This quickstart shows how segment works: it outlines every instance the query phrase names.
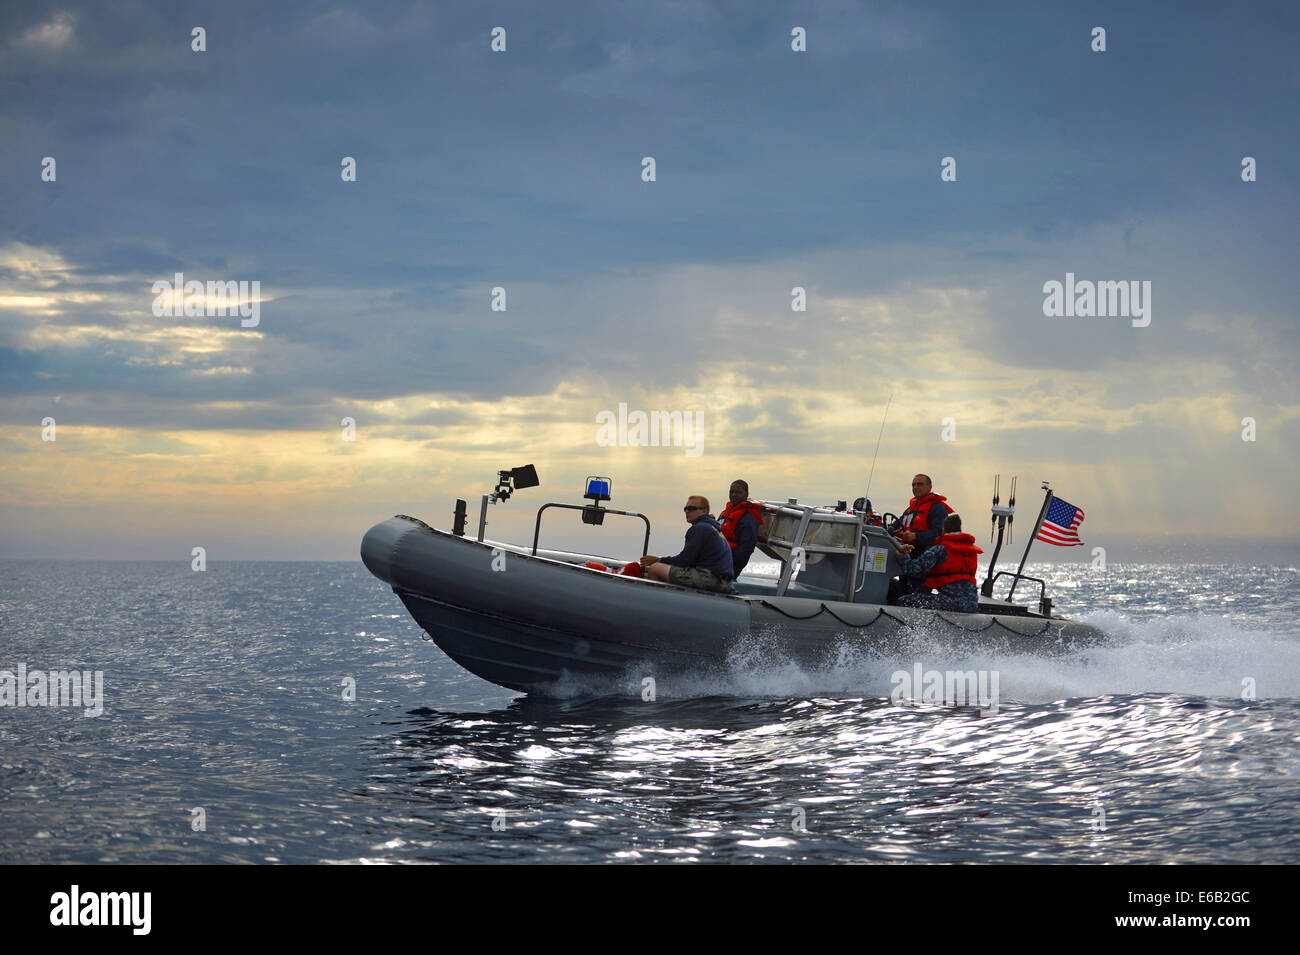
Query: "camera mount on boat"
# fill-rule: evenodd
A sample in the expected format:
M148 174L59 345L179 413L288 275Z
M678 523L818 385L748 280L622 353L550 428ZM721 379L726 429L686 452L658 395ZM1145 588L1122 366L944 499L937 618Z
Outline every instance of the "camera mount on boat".
M498 471L498 480L497 485L490 498L490 502L494 504L502 500L508 500L514 490L521 490L541 485L535 468L532 464L512 469Z
M482 542L485 534L487 509L489 505L508 500L514 491L540 486L540 482L534 465L531 464L511 469L498 470L497 485L492 492L482 495L479 527L477 540ZM464 504L458 500L456 514L457 523L455 533L463 536L464 514Z

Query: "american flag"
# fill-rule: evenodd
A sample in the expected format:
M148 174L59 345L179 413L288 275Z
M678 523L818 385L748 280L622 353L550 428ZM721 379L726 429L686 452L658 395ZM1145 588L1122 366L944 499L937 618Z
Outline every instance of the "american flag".
M1077 530L1084 518L1084 511L1057 497L1052 498L1036 539L1058 546L1083 546L1083 542L1078 538Z

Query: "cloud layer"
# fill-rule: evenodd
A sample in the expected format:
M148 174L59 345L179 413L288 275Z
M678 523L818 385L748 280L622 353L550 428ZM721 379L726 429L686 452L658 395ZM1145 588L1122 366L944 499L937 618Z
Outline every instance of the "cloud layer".
M1296 12L1280 5L1269 20L1170 6L1104 6L1086 15L1024 7L1013 17L956 4L921 13L902 5L823 4L794 14L782 4L567 4L560 11L523 4L312 8L235 3L211 10L40 3L0 12L0 163L0 506L8 529L0 556L167 556L201 537L220 539L230 556L353 557L360 530L394 510L437 514L482 489L497 469L536 459L554 498L573 497L583 474L612 472L627 506L670 514L688 488L715 494L742 472L761 496L837 500L861 493L886 400L892 402L872 495L897 510L914 470L933 472L969 513L982 511L994 471L1047 479L1089 513L1084 535L1149 556L1230 535L1239 555L1290 547L1296 506L1272 500L1298 464L1296 187L1284 164L1297 150ZM706 453L693 460L670 448L598 448L594 416L618 406L705 412ZM1152 323L1044 317L1043 284L1065 277L1152 282ZM197 281L259 280L264 300L256 329L230 317L156 318L151 284L179 272ZM1107 26L1107 52L1088 48L1095 24ZM790 51L792 27L807 29L807 53ZM1241 181L1242 157L1258 160L1258 182ZM520 532L531 517L501 513L502 528ZM957 181L940 181L942 158L956 159ZM507 51L490 50L494 26L506 28ZM44 418L57 419L58 441L41 441ZM357 441L342 441L342 418L357 420ZM191 50L193 27L205 28L207 52ZM807 311L791 311L793 288L806 289ZM356 159L356 182L340 178L343 157ZM656 182L640 178L645 156L655 158ZM42 180L44 157L56 160L57 179Z

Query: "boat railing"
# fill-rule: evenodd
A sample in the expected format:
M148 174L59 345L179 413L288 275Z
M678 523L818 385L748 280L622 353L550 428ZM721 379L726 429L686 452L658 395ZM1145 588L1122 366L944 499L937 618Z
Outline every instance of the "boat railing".
M1045 616L1051 616L1052 603L1051 599L1046 597L1045 590L1045 583L1043 579L1017 572L1007 571L999 571L994 575L989 583L987 596L992 596L992 590L998 579L1003 576L1007 576L1016 581L1022 580L1037 583L1040 587L1040 613ZM1009 602L1011 587L1006 598Z
M866 588L869 575L873 573L884 574L888 572L890 550L897 554L901 553L893 539L881 525L864 525L860 546L861 550L858 561L858 568L853 590L854 600Z
M531 552L532 556L537 556L542 515L549 507L582 511L583 523L599 526L603 524L604 515L611 514L638 518L645 522L645 534L641 554L648 554L651 529L650 521L644 514L602 507L597 504L587 505L580 505L551 502L543 505L537 510L534 538Z

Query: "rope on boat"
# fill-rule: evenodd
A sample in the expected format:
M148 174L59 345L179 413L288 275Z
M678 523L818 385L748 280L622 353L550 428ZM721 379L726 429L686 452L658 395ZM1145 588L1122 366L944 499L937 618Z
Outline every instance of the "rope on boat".
M864 627L874 625L879 619L882 612L878 608L876 615L871 621L862 623L854 623L839 616L836 612L822 603L821 608L836 620L847 626L856 627Z
M991 628L994 624L999 623L995 616L989 615L989 620L986 625L977 629L971 628L952 620L941 612L936 611L935 616L951 626L956 627L970 633L982 633Z
M876 616L870 620L859 623L844 619L824 603L820 603L817 610L813 613L801 616L793 614L763 598L759 602L789 619L802 621L812 619L825 613L845 626L860 629L871 627L883 616L905 627L914 626L916 622L889 612L885 607L877 608ZM997 615L990 615L986 624L978 628L973 628L951 619L938 611L934 611L934 617L953 627L972 634L984 633L997 626L1014 636L1021 637L1039 637L1051 627L1047 622L1035 633L1026 633L1008 626L999 619Z
M771 603L765 599L761 599L761 604L771 608L789 619L800 620L808 620L820 615L826 609L824 604L819 605L818 610L811 614L803 616L800 616L789 613L780 607Z

